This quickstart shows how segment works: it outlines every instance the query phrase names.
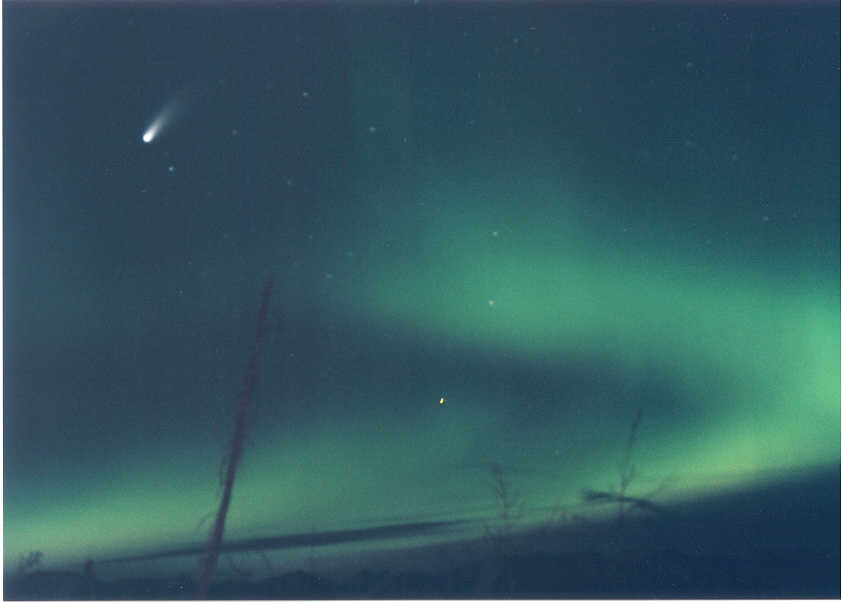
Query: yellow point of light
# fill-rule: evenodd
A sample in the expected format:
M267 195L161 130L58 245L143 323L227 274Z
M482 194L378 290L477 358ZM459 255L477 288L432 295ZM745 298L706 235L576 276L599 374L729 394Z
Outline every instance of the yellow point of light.
M439 403L442 404L445 402L445 397L441 397Z

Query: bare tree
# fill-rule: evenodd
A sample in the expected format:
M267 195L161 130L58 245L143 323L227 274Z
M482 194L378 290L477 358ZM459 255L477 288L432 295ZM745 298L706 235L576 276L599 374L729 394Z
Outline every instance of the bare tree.
M272 290L272 280L270 279L263 291L261 304L258 316L258 324L253 353L248 368L239 400L235 429L227 461L223 493L207 548L207 554L203 560L199 586L199 599L207 599L209 586L216 568L228 510L230 505L237 467L242 455L248 409L258 374L258 364L265 332L265 319Z
M620 466L620 484L618 496L618 524L621 528L623 525L626 500L626 494L628 487L636 476L636 469L632 461L633 452L634 446L637 440L640 423L642 419L642 408L639 408L632 423L626 448Z
M502 466L498 463L492 463L490 468L492 493L499 507L498 516L494 525L486 525L485 531L486 539L492 546L494 555L493 568L488 578L495 578L502 575L504 584L509 591L513 590L514 582L507 558L511 553L514 527L522 515L523 503L514 493L509 482L506 478Z
M636 468L632 461L634 449L638 436L638 432L642 417L642 408L639 408L632 423L629 435L619 467L620 482L619 487L616 491L599 491L587 489L583 492L583 500L590 503L616 503L618 507L617 525L619 529L623 527L627 509L632 508L649 512L662 512L662 508L651 500L651 495L644 497L632 497L627 494L628 489L637 475Z
M19 557L15 573L19 578L38 569L42 562L43 558L43 552L39 551L31 551L26 554Z
M498 522L499 530L507 534L511 532L514 525L519 519L522 514L522 502L512 491L510 483L506 480L502 466L498 463L492 463L490 468L492 479L492 488L495 499L499 506L499 511Z

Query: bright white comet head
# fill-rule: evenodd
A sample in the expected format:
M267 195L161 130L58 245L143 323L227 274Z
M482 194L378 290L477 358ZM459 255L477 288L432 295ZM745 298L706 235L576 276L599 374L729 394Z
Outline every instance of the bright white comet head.
M160 117L156 118L143 134L142 137L143 142L148 144L152 142L158 134L163 124L163 116L158 116Z

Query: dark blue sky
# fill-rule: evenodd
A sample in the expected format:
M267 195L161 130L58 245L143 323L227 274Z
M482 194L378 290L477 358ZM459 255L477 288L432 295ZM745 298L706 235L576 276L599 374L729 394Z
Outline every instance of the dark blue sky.
M261 291L271 277L275 284L244 458L235 489L227 537L247 540L300 534L349 534L389 525L453 522L476 527L497 515L488 468L499 463L524 502L524 526L544 520L554 505L580 508L582 488L615 488L628 432L638 409L644 410L634 454L639 470L633 489L673 502L794 477L839 462L839 43L837 7L610 7L427 5L389 7L276 5L60 4L4 5L4 549L7 562L39 549L50 566L201 545L218 502L219 469L233 430L237 396L252 345ZM406 531L391 544L428 543L449 534ZM148 144L141 137L156 121L161 128ZM356 538L357 550L384 546ZM288 548L275 561L291 564Z

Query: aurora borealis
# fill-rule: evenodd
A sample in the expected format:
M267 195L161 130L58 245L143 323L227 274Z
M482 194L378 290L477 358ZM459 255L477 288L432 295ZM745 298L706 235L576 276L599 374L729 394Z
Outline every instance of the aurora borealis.
M404 6L97 6L5 4L4 61L4 562L8 569L29 551L43 551L45 568L75 568L92 558L103 575L170 572L170 558L129 565L112 560L204 544L218 500L220 471L254 334L261 290L270 277L275 285L246 446L224 537L232 541L330 533L347 542L266 550L272 565L291 570L308 559L475 536L499 514L489 483L490 464L500 464L523 504L523 527L546 520L554 506L586 514L582 490L617 488L619 461L637 409L644 413L633 455L638 472L628 492L675 505L840 466L839 117L837 7L618 7L425 5ZM176 93L191 101L154 142L140 141L149 117ZM393 524L413 528L387 539L357 537ZM262 572L263 560L244 554L237 560ZM185 556L178 569L196 570L195 558Z

